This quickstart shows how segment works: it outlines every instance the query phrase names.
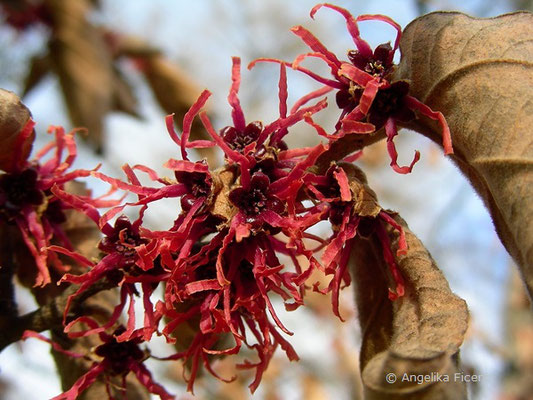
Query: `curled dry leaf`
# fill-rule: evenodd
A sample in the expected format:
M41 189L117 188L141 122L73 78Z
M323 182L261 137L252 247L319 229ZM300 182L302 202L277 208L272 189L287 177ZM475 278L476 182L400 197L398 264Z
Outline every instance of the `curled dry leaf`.
M52 18L53 30L52 37L49 43L49 53L53 69L59 78L66 105L72 122L77 126L87 128L89 133L88 140L99 152L102 147L103 119L110 110L113 104L113 74L111 58L100 32L88 21L88 14L92 7L88 0L73 0L69 1L55 0L45 0L46 5Z
M29 109L23 104L18 96L12 92L0 88L0 170L8 171L12 168L14 161L13 157L17 156L20 160L25 161L28 157L31 150L33 141L35 136L35 132L27 139L23 147L22 154L15 154L14 147L19 134L31 117Z
M467 303L452 293L446 280L429 253L400 217L394 219L404 227L409 251L404 255L396 257L397 264L405 280L405 295L392 302L387 297L388 285L385 272L388 268L383 258L380 241L375 233L366 239L358 238L351 257L352 275L356 285L356 299L363 336L360 358L363 383L366 398L371 400L384 399L442 399L451 400L466 399L466 388L464 383L454 379L454 373L461 373L458 364L458 352L464 338L468 323ZM429 382L418 383L412 379L407 381L404 374L418 376L430 375ZM398 244L398 234L389 227L387 232L395 249ZM396 381L390 384L386 380L389 373L395 374ZM449 377L449 382L438 382L438 375Z
M136 118L141 118L141 117L138 111L138 102L133 88L130 84L125 76L116 65L113 68L113 83L112 110L126 113Z
M477 19L458 13L437 12L418 18L406 27L400 45L402 57L396 78L411 80L412 94L433 109L441 111L445 115L451 130L455 155L453 159L483 199L490 212L500 238L508 251L520 267L530 295L533 295L533 211L531 203L533 196L533 40L533 13L519 12L488 19ZM432 122L421 118L410 127L423 133L440 144L439 130Z
M34 56L30 59L28 71L23 84L22 96L23 98L30 92L50 73L51 67L51 62L49 54L39 55Z

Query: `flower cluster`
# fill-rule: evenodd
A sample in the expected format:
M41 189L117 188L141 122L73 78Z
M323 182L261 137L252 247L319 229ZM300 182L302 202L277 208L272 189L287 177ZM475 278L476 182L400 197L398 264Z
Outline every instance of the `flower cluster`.
M409 81L393 81L395 68L393 61L394 55L399 46L401 34L401 27L388 17L381 15L362 15L355 18L345 9L331 4L318 4L310 12L312 19L320 8L325 7L338 11L345 19L348 30L353 40L356 48L347 52L348 61L341 61L331 52L309 31L301 26L292 28L293 33L300 37L310 48L313 52L297 56L291 67L308 75L332 90L336 90L336 104L342 110L336 126L335 139L348 134L371 134L384 126L387 138L387 147L391 160L391 166L396 172L404 174L411 172L414 165L419 159L420 155L417 150L411 165L400 167L397 163L397 154L393 140L398 133L397 122L404 123L415 119L415 110L427 117L438 121L442 130L442 142L446 154L453 153L449 129L442 113L434 111L409 94ZM374 51L367 42L361 38L357 22L375 20L384 22L394 27L397 32L393 47L388 43L378 45ZM308 57L316 57L326 62L331 71L332 79L325 78L301 66L301 62ZM325 89L319 89L316 94L321 95Z
M445 152L452 153L447 126L442 114L433 111L408 94L409 82L395 80L393 59L401 34L399 26L387 17L366 15L354 18L344 9L324 3L312 9L311 17L323 6L343 14L357 49L348 52L348 61L341 61L304 28L296 26L293 30L313 51L300 56L292 63L263 58L252 63L271 60L279 64L279 118L267 124L246 119L238 97L241 78L241 59L234 57L228 102L231 108L232 125L216 130L203 109L211 94L206 89L184 116L181 136L174 129L173 115L166 118L168 133L179 149L181 159L171 159L164 164L174 175L172 179L161 177L147 165L123 166L126 180L113 178L94 170L63 173L75 154L71 136L56 128L58 137L56 157L43 167L28 164L0 178L4 218L15 220L23 232L32 232L40 246L36 247L26 239L40 264L40 283L47 283L46 256L64 254L88 268L84 274L64 274L62 281L80 286L69 299L64 316L65 331L71 338L99 334L103 343L94 353L103 358L60 399L82 391L100 375L122 375L131 369L151 392L168 399L168 394L152 381L142 362L146 356L137 345L161 334L179 350L161 360L181 360L189 366L187 380L191 392L200 366L224 382L235 379L218 376L213 364L214 356L237 354L244 345L257 356L238 365L242 369L255 369L255 377L249 388L254 392L277 347L281 347L291 361L299 358L285 335L293 335L278 316L272 299L281 298L287 311L303 306L307 290L332 294L333 311L339 318L339 291L350 283L348 260L358 237L377 236L382 244L383 258L389 266L389 297L392 301L404 294L404 283L393 256L408 251L403 230L394 220L393 212L381 209L361 170L352 163L358 155L332 161L324 170L313 168L320 158L328 157L331 145L348 135L372 135L384 127L392 166L399 173L410 172L419 154L408 168L397 166L393 139L397 132L396 124L416 118L416 111L441 122ZM104 237L99 242L102 258L95 263L72 250L67 243L52 246L44 239L57 221L45 211L55 202L56 217L64 207L82 211L98 225ZM89 315L71 315L71 302L102 279L120 288L120 300L108 322L101 325ZM97 210L102 204L65 191L62 184L70 179L90 175L111 184L111 190L121 189L134 194L137 200L115 205L102 216ZM152 204L163 198L180 198L181 208L171 227L165 231L153 231L143 226L143 214ZM359 35L358 22L373 19L395 26L398 32L394 45L382 44L373 50ZM325 86L288 105L287 67L305 73ZM289 149L284 139L294 125L301 121L327 141L313 147ZM318 98L336 89L335 101L341 112L334 132L329 133L313 121L313 115L328 107L327 100ZM205 161L192 162L187 149L217 147L224 152L224 166L212 171ZM306 57L317 57L329 65L333 79L323 77L300 65ZM199 118L211 140L189 140L194 118ZM308 283L313 272L332 276L326 288ZM323 221L330 221L331 231L319 238L309 230ZM141 289L145 320L136 322L134 304ZM126 207L140 207L139 216L132 222L122 214ZM397 247L393 248L386 230L387 224L400 235ZM145 174L155 186L142 185L137 173ZM65 162L60 163L62 144L71 151ZM127 306L126 327L115 330ZM154 303L151 298L159 286L163 295Z
M0 13L7 24L20 31L27 29L32 26L42 23L43 24L50 24L51 17L44 2L40 1L24 0L16 2L4 2L0 3Z
M20 132L12 150L15 154L13 163L0 174L0 222L16 225L28 249L34 258L36 269L35 286L43 286L51 282L49 265L59 273L65 273L65 267L57 257L47 250L53 239L68 249L72 247L62 228L62 223L66 221L65 212L70 207L53 193L56 190L62 190L66 184L78 178L90 176L91 171L78 169L69 171L76 157L77 152L74 137L75 132L66 133L62 127L50 127L49 133L54 133L55 139L38 152L33 160L27 160L21 156L25 145L31 137L35 123L30 119ZM86 204L95 207L113 206L116 202L100 198L94 199L88 196L79 198ZM46 156L52 152L52 157L45 161Z
M139 348L139 344L143 341L139 338L132 338L126 341L118 341L117 337L121 336L124 328L120 326L110 335L104 332L98 333L102 344L98 346L89 354L81 354L66 350L44 336L32 331L25 331L21 339L35 338L50 343L55 350L73 358L82 358L92 363L88 371L78 379L76 383L67 391L53 398L52 400L74 400L85 390L89 387L99 378L103 378L105 383L107 392L110 398L113 398L111 394L111 387L118 388L126 399L126 376L132 371L139 381L147 388L149 392L157 395L163 400L171 400L175 398L167 392L162 386L153 381L151 373L142 362L148 358L149 354ZM118 385L113 381L116 377L121 379Z

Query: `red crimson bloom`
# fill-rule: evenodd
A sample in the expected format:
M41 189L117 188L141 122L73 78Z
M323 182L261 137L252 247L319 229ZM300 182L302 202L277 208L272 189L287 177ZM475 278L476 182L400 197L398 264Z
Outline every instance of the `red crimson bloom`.
M7 24L19 31L23 31L38 24L51 25L52 20L49 12L43 1L26 1L22 0L15 2L4 2L0 3L0 9Z
M398 49L401 32L400 26L388 17L381 15L362 15L355 18L345 9L331 4L319 4L310 11L312 19L320 8L325 7L335 10L345 18L348 30L357 49L348 51L348 61L341 61L331 52L308 30L300 26L295 27L291 30L304 41L314 52L298 56L291 67L303 72L331 89L336 89L336 103L342 111L337 124L335 134L330 136L333 141L347 134L370 134L384 126L387 137L387 146L391 159L391 165L396 172L409 173L420 157L417 151L410 166L401 167L397 165L397 155L393 139L397 134L396 121L407 122L416 117L415 111L427 117L438 121L441 127L445 154L453 153L449 129L443 115L439 112L435 112L407 93L409 86L405 81L393 82L394 67L393 62L394 53ZM381 44L374 50L361 38L358 26L358 21L375 20L384 22L394 27L398 31L393 47L388 44ZM325 78L300 65L306 57L317 57L326 62L330 68L333 79Z
M47 249L53 237L66 247L71 248L70 242L63 231L61 225L65 220L64 210L71 208L68 204L64 202L53 193L55 189L63 190L65 184L78 178L90 176L91 171L78 169L72 171L68 171L75 160L77 152L74 137L75 132L66 133L62 127L50 127L48 132L55 134L55 139L37 153L35 159L29 161L20 157L14 157L14 163L10 168L0 175L0 218L8 223L17 225L25 243L33 257L37 268L35 286L43 286L51 282L48 266L49 261L59 272L64 272L65 268L57 257L53 254L49 254ZM19 134L14 150L18 154L22 154L22 147L31 135L35 123L30 119ZM95 199L88 196L82 196L83 202L94 207L103 207L115 205L116 201L106 200L102 197ZM53 151L53 155L45 161L46 156Z
M163 400L171 400L175 398L160 385L154 381L150 372L143 363L150 356L148 352L143 350L138 346L144 341L139 337L133 337L126 341L119 342L116 338L121 336L125 329L119 326L111 335L102 332L98 333L102 343L89 354L80 354L65 350L56 343L33 331L25 331L22 339L36 338L51 344L55 350L63 353L73 358L84 358L93 362L89 370L76 381L70 389L52 399L53 400L75 400L100 377L103 377L109 398L113 398L111 387L117 388L126 396L126 378L129 373L133 372L141 384L151 393L157 395ZM96 329L94 322L86 321L92 329ZM115 378L120 378L120 384L111 381Z
M104 236L97 247L105 254L97 264L75 252L59 246L50 246L48 250L66 255L72 258L82 266L89 268L87 272L79 275L65 274L60 280L79 285L78 290L68 298L64 313L65 332L72 337L84 336L105 331L116 323L129 300L127 328L117 340L128 340L134 332L136 322L134 309L135 298L138 294L135 284L140 284L143 292L143 301L145 316L142 331L147 341L157 329L157 323L150 297L160 282L164 280L168 273L162 266L161 261L160 241L155 237L151 237L151 232L141 226L146 205L141 209L139 218L132 223L124 216L119 216L113 227L101 217L96 209L77 196L65 193L56 187L54 191L57 197L73 208L85 213L99 225ZM90 317L83 316L67 322L71 304L74 299L102 279L120 286L120 301L109 320L102 326L88 330L71 332L74 325L91 320Z
M295 151L287 150L282 140L292 125L324 107L325 101L288 113L286 104L287 92L285 65L280 68L280 118L264 128L260 121L246 124L237 96L240 79L240 61L234 57L229 99L232 109L234 126L224 128L218 134L201 110L210 94L205 90L185 116L183 133L180 138L174 129L171 117L167 117L167 127L170 135L180 147L183 161L169 160L164 166L174 171L178 184L160 177L147 167L137 166L126 170L129 184L98 173L93 174L114 186L137 194L140 200L127 204L147 206L163 197L181 197L182 211L169 231L153 232L141 229L146 239L156 240L162 266L170 275L162 277L165 281L165 301L156 305L155 321L160 321L164 316L168 322L162 331L170 341L180 341L180 337L173 337L174 330L183 323L195 324L197 332L187 350L169 358L193 361L188 390L192 390L197 370L200 364L216 376L210 365L209 354L234 354L244 344L256 351L260 361L243 363L242 368L256 368L256 377L250 388L255 390L275 348L281 346L291 359L297 359L296 353L278 330L291 334L276 315L270 297L273 292L285 299L288 310L301 306L306 274L296 258L302 254L316 264L311 251L306 249L302 240L306 235L303 231L310 226L310 221L297 216L303 209L297 196L308 174L307 170L326 149L323 145ZM210 146L216 142L226 154L226 167L212 174L204 162L194 163L188 160L187 148ZM214 142L187 141L192 120L198 113ZM159 189L141 186L132 170L141 170L149 174L150 178L166 185ZM110 210L98 222L102 229L109 220L127 205L121 205ZM227 335L233 337L234 345L224 351L216 347L220 339ZM117 254L115 240L105 239L101 247ZM278 260L280 255L288 256L295 265L290 270ZM287 242L273 236L276 232L286 236ZM218 209L220 200L225 202L222 214ZM246 336L249 329L252 333L253 339ZM121 255L125 245L120 241ZM204 237L214 234L207 242ZM222 179L220 174L231 177ZM128 328L126 332L135 333Z
M180 337L174 337L173 331L181 325L188 322L197 332L187 350L170 357L169 359L192 360L191 374L187 379L191 392L200 363L204 365L209 372L218 377L211 367L209 355L216 354L224 354L228 355L237 353L243 344L254 350L259 358L259 362L248 362L240 367L256 369L256 377L250 386L252 392L256 389L263 373L276 347L281 346L292 361L298 359L294 350L278 330L291 334L279 319L271 302L269 292L276 292L286 301L287 308L292 309L302 304L301 292L293 282L299 274L295 272L288 272L278 259L277 252L286 253L290 252L281 241L267 234L259 234L227 245L222 260L224 275L229 284L221 285L217 278L216 265L225 232L221 232L207 244L202 245L198 252L177 260L178 264L167 284L164 303L158 303L158 311L167 317L167 324L163 331L169 341L179 341ZM219 344L226 335L232 335L234 345L226 349L220 349ZM190 305L184 311L177 305L181 303ZM269 321L268 314L272 317L274 323ZM250 331L253 339L248 338Z
M231 109L231 124L216 131L203 109L212 93L205 89L184 116L181 135L176 132L172 115L165 117L168 134L177 145L181 159L169 159L164 165L174 177L161 177L152 169L144 165L122 166L126 179L116 179L94 170L67 171L77 154L72 132L66 135L61 128L53 128L57 140L38 153L35 163L22 157L0 177L0 218L17 224L38 265L38 285L51 281L46 263L59 260L58 253L70 257L85 268L81 274L65 273L61 281L77 286L67 301L63 317L64 330L71 338L98 335L102 343L88 354L66 353L93 361L91 368L67 391L55 399L74 399L101 377L109 387L114 384L126 396L125 378L131 370L148 390L166 400L173 397L154 381L143 363L149 354L139 347L156 333L181 350L160 360L179 360L187 364L185 379L191 392L201 367L224 382L235 380L219 376L213 365L214 356L232 356L245 347L253 354L236 367L256 372L249 387L254 393L276 349L281 348L291 361L299 358L286 336L292 333L279 317L274 297L281 298L286 311L303 306L307 289L331 294L333 313L339 317L339 292L351 282L347 263L358 238L372 236L380 241L389 281L389 297L392 301L404 294L404 282L393 255L406 253L407 246L403 229L393 218L394 212L381 209L362 172L351 164L360 153L329 164L329 169L314 168L333 143L348 135L370 135L384 127L392 167L399 173L409 173L419 156L417 151L411 166L399 167L393 139L397 134L397 123L407 123L420 113L441 123L445 153L452 152L445 118L409 95L409 82L394 80L394 58L402 30L392 19L379 15L352 16L344 8L322 3L312 9L311 18L322 7L333 9L343 16L356 48L348 52L346 62L339 59L305 28L296 27L292 29L313 51L298 57L288 67L303 72L324 85L288 106L287 63L274 59L259 59L248 65L251 69L259 60L279 63L278 99L279 117L272 122L247 121L238 96L241 82L241 61L237 56L232 59L231 85L227 99ZM73 251L61 229L65 209L77 210L88 216L101 230L100 259L93 261ZM78 313L84 307L73 307L77 298L89 295L92 287L99 291L101 282L119 289L120 297L108 321L97 322L93 315ZM67 193L65 183L80 177L96 177L111 186L110 193L119 189L137 196L132 202L110 201ZM170 197L180 202L167 230L150 230L143 226L144 213L156 202ZM375 19L393 26L397 32L394 44L382 44L373 49L360 36L358 22ZM289 149L284 139L300 120L328 142L311 147ZM313 120L315 114L328 106L320 97L335 89L340 118L331 134ZM212 171L206 161L191 162L188 149L218 146L224 153L224 166ZM332 77L323 77L300 65L308 57L320 58L330 67ZM193 121L198 115L211 140L190 140ZM307 282L314 271L332 277L325 289ZM30 137L33 126L31 120L21 133L16 151L22 154L22 144ZM318 237L310 231L322 221L330 224L331 232ZM128 207L139 207L138 219L131 220L122 213ZM135 303L140 296L143 304L143 322L136 318ZM45 154L55 148L51 161L41 162ZM396 246L390 242L390 230L399 236ZM152 184L142 184L138 172L146 175ZM115 329L123 312L126 325ZM111 207L102 216L96 208L103 206ZM28 331L24 337L43 337ZM51 245L50 238L59 238L59 244ZM153 299L161 291L162 298Z
M306 187L313 197L329 206L328 212L322 216L329 219L333 227L333 234L325 243L325 248L321 258L325 273L334 275L328 287L323 292L332 292L333 312L340 318L338 307L338 300L342 282L348 287L351 281L347 268L349 259L354 243L354 239L357 235L361 236L360 228L364 230L363 236L367 236L372 231L376 232L381 242L384 258L388 265L392 280L389 291L389 298L393 300L404 295L404 282L396 264L388 237L383 224L388 224L398 231L400 238L397 254L404 254L407 249L403 228L384 210L378 205L375 193L366 184L366 180L362 174L358 174L352 165L332 165L323 177L316 177L309 181Z

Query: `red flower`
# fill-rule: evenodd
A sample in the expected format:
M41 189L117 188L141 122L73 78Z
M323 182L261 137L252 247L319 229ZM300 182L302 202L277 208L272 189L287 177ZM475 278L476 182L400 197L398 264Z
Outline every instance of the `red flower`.
M281 63L279 87L279 103L280 117L263 128L263 123L256 121L246 124L245 117L238 98L238 92L240 84L240 58L233 57L232 84L228 97L228 101L232 108L233 126L226 127L217 133L205 113L201 113L200 117L206 129L217 145L224 151L229 163L237 163L240 167L240 175L241 183L244 187L248 187L250 180L250 172L263 160L270 158L277 159L279 151L287 150L286 144L282 140L291 126L326 107L326 101L324 100L312 106L292 110L287 116L287 88L285 63ZM193 106L191 110L199 111Z
M46 5L39 1L20 1L16 2L1 2L0 7L3 15L4 13L5 22L17 30L22 31L38 23L42 23L47 25L51 25L51 16L47 9Z
M261 172L257 172L252 177L248 188L240 187L235 189L230 192L229 197L230 201L237 207L244 217L246 223L251 225L252 228L257 228L263 225L268 214L272 212L279 215L286 210L281 200L270 192L270 180L268 176ZM238 218L236 215L234 218Z
M157 329L158 322L154 314L154 310L150 297L160 282L166 279L169 274L162 268L158 248L159 242L145 236L146 230L140 231L141 217L132 224L124 215L116 220L114 228L106 223L101 230L107 235L100 241L99 249L107 253L98 263L94 263L81 255L58 246L50 246L49 250L70 256L80 264L89 268L89 272L79 275L65 274L60 280L80 285L77 291L69 297L65 308L63 320L65 326L64 331L72 337L87 336L91 334L103 332L113 326L117 321L129 300L127 329L117 339L121 341L128 340L136 333L135 328L136 321L134 309L135 299L138 294L135 284L140 284L143 292L143 302L145 315L144 326L140 330L145 340L149 340L151 336ZM100 326L89 317L83 316L67 322L72 301L78 296L103 279L120 286L120 302L115 308L110 318L104 325ZM87 330L71 332L74 325L92 320L97 327ZM79 206L74 196L70 196L69 200L74 206Z
M333 165L322 179L315 179L307 185L308 190L319 200L329 205L329 213L326 214L333 225L334 233L328 240L321 260L325 268L325 272L334 276L325 292L332 292L333 311L340 318L338 307L338 299L342 281L347 287L350 283L350 278L347 268L350 254L353 247L356 234L361 236L360 227L364 229L363 236L367 236L370 231L375 231L382 244L383 256L388 265L393 280L389 292L389 298L392 300L404 295L404 283L395 261L389 239L382 223L387 223L396 229L400 235L398 254L404 254L407 249L403 228L385 211L378 205L375 195L366 185L366 180L354 173L348 175L343 167ZM365 203L365 209L361 206Z
M348 30L357 48L348 52L349 62L341 61L322 44L311 32L300 26L295 27L291 30L304 41L314 52L301 55L292 63L292 68L303 72L332 89L337 89L336 98L337 105L342 109L336 128L335 134L329 136L331 140L336 140L347 134L368 134L385 126L389 153L391 157L391 165L397 173L410 173L419 156L417 151L410 166L400 168L397 164L397 155L393 140L397 133L396 121L407 122L416 117L414 111L418 111L425 116L438 121L441 127L445 154L453 153L449 129L443 115L439 112L435 112L408 94L408 82L392 82L394 67L392 60L395 52L398 48L401 35L401 28L396 22L382 15L362 15L355 18L345 9L329 4L320 4L311 9L311 18L322 7L330 8L340 13L346 20ZM381 44L374 51L360 36L358 21L378 20L393 26L398 31L393 48L388 44ZM334 79L325 78L299 65L307 57L318 57L327 63Z
M43 286L51 282L50 273L48 269L48 261L59 271L64 272L65 268L55 255L49 254L47 249L53 238L57 239L64 247L71 248L70 242L63 231L61 225L65 220L64 210L72 208L53 193L55 189L63 188L66 183L81 177L88 177L92 171L84 170L76 170L68 172L76 157L76 145L74 139L74 131L66 134L62 127L49 127L49 133L54 132L55 139L38 152L35 159L31 161L26 160L20 157L14 157L14 163L11 168L0 176L0 219L17 225L27 246L35 261L37 269L35 286ZM32 133L35 123L30 119L19 135L14 152L21 155L23 151L22 147ZM113 201L106 201L101 198L93 199L85 195L82 200L93 207L111 206L117 203ZM45 156L54 149L54 155L48 160L44 161ZM65 150L67 154L63 157Z
M266 234L259 234L236 243L232 242L226 246L222 260L223 273L229 284L220 284L217 278L216 263L220 260L221 246L225 232L221 232L207 244L203 245L198 252L186 258L178 259L178 264L167 284L164 303L158 303L158 311L167 317L168 322L163 331L169 341L179 341L181 337L173 338L173 332L178 326L184 323L192 324L197 333L186 350L167 359L175 359L192 360L191 376L187 378L189 384L188 389L192 391L194 382L200 362L205 366L207 370L220 379L211 368L209 354L224 354L228 355L237 353L243 344L256 351L260 361L256 363L246 362L241 368L256 368L256 377L250 386L252 392L256 389L274 351L278 345L284 349L291 360L299 359L291 345L278 333L278 328L287 334L291 334L278 318L272 305L269 295L272 291L280 295L287 303L288 308L293 309L302 303L301 293L293 281L299 274L295 272L288 272L278 259L276 252L291 252L284 243ZM217 345L225 335L233 335L234 346L221 350ZM185 311L180 311L179 303L190 305ZM275 322L275 326L269 321L268 312ZM251 331L254 339L250 341L248 337Z
M101 376L103 376L109 397L111 398L111 386L117 387L116 382L111 382L110 378L121 377L121 383L118 388L126 396L126 377L130 372L134 373L141 384L147 388L149 392L159 396L163 400L171 400L175 398L161 386L154 382L150 372L143 363L150 355L146 352L140 349L139 345L143 342L141 338L134 337L127 341L118 342L116 338L123 333L124 327L119 327L111 336L101 331L99 334L102 344L96 347L93 353L85 355L64 350L56 343L33 331L24 331L23 340L32 337L50 343L56 351L60 351L73 358L83 358L94 362L89 370L77 380L69 390L53 398L52 400L75 400ZM88 320L84 322L91 324Z

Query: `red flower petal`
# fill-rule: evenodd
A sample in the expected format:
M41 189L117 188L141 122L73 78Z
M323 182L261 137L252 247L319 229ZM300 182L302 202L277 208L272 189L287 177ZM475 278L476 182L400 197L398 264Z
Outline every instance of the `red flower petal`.
M7 172L21 171L27 163L27 158L31 149L31 145L28 150L25 149L25 145L34 132L34 127L36 123L30 118L19 133L13 146L13 150L14 154L11 159L12 161L12 165ZM26 150L29 153L24 157L23 156Z
M157 395L163 400L172 400L176 397L167 392L164 387L154 381L150 372L142 363L131 363L131 369L135 374L139 382L148 389L149 392Z
M237 130L242 132L246 126L245 119L238 97L238 93L241 79L240 70L241 61L239 57L232 57L232 83L228 97L228 101L232 108L232 115L234 126Z
M385 123L385 129L387 136L387 148L391 161L390 165L397 173L404 174L411 173L412 170L415 164L420 158L420 154L419 150L415 151L415 155L410 165L402 167L398 166L397 161L398 155L393 141L394 137L398 134L395 120L390 116Z
M78 353L72 352L64 349L57 343L42 335L34 331L29 330L25 330L22 335L21 340L25 340L29 338L35 338L48 343L52 346L53 349L66 355L73 358L81 358L85 355Z
M338 66L342 63L338 59L335 54L329 51L311 32L301 26L296 26L290 29L294 34L301 38L313 51L324 55L330 62Z
M442 113L433 111L426 105L422 103L414 97L407 95L405 98L405 103L410 109L419 111L424 115L434 120L437 120L442 130L442 144L444 148L446 155L453 154L453 150L451 136L449 128L447 123Z
M333 87L327 86L325 86L312 92L302 97L294 103L293 107L291 108L290 113L292 114L299 110L302 106L306 104L311 100L320 97L333 90Z
M376 20L384 22L392 26L397 32L394 44L393 51L398 49L401 36L402 30L401 26L393 20L385 15L377 14L371 15L368 14L364 15L359 15L356 19L356 21Z
M373 53L371 48L368 43L361 38L356 19L345 9L331 4L318 4L311 10L310 15L313 20L315 14L321 7L325 7L330 8L339 12L345 18L348 30L353 39L356 46L361 55L365 57L371 57Z
M94 363L88 371L88 372L81 376L74 384L69 390L51 399L52 400L74 400L78 399L79 395L90 386L95 382L99 375L104 374L105 366L100 363Z
M351 191L348 182L348 178L345 172L342 168L338 168L338 170L333 171L333 174L338 183L340 188L341 198L342 201L349 201L353 198L352 197Z

